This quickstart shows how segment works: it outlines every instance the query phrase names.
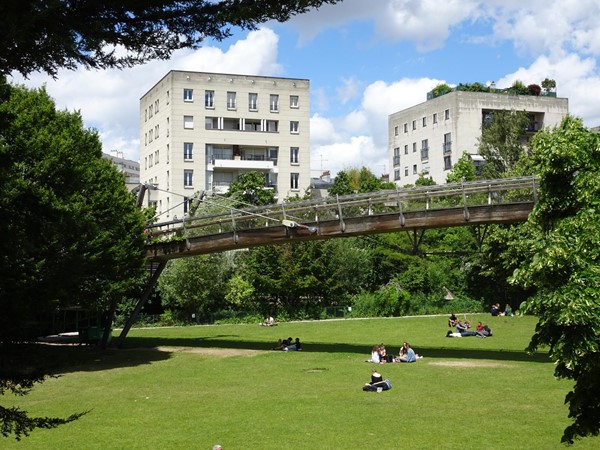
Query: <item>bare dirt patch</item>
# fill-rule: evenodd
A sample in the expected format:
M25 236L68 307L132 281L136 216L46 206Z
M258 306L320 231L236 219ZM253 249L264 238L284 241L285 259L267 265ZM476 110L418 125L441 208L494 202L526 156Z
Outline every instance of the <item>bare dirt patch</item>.
M434 365L450 367L463 367L470 368L474 367L497 368L507 368L512 366L508 364L486 361L480 361L468 360L466 361L441 361L431 362L428 364Z
M194 347L190 348L174 347L158 347L154 350L165 352L190 353L221 357L242 356L254 356L260 353L258 350L242 349L213 348Z

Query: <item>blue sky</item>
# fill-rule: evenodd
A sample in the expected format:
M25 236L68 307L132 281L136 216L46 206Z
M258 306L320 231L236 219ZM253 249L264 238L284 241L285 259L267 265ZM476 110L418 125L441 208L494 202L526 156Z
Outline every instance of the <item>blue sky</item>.
M311 79L311 167L315 177L322 170L329 170L334 174L345 168L367 166L377 175L389 171L387 151L387 115L425 101L426 92L442 81L451 84L495 81L498 87L506 87L518 79L526 84L539 83L546 77L556 79L558 96L569 98L570 113L583 118L588 127L600 125L600 72L598 66L600 51L600 2L596 0L489 0L485 1L465 0L345 0L337 5L329 5L294 18L285 24L269 23L252 32L236 31L233 37L221 43L207 41L198 51L179 51L168 61L157 61L123 71L61 71L56 81L42 74L32 75L27 81L15 74L13 80L33 87L44 84L59 108L81 111L85 124L99 131L105 152L117 150L133 160L139 159L139 98L170 70L190 70Z

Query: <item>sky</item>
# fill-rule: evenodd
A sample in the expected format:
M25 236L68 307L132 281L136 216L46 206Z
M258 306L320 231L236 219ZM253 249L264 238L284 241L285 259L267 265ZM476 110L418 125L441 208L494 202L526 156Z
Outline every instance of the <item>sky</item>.
M582 118L587 127L600 126L600 20L600 3L596 0L444 0L345 0L295 17L286 23L268 22L255 31L234 30L234 36L222 42L205 41L201 49L176 51L169 60L152 62L129 69L94 71L84 69L60 71L56 80L44 74L32 74L27 80L14 73L11 81L33 87L44 85L60 109L80 111L86 127L96 129L101 137L104 152L139 161L139 99L170 70L182 70L309 79L311 88L311 174L314 178L327 169L334 175L343 169L367 167L377 176L389 172L387 133L387 115L426 101L426 93L442 82L452 85L476 82L495 83L498 88L509 87L516 79L528 84L540 84L546 77L556 81L558 96L569 98L569 113Z

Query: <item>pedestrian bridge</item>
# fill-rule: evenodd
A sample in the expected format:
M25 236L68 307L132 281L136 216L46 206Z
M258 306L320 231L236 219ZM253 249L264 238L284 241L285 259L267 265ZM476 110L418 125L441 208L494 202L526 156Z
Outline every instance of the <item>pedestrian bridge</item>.
M478 181L391 190L284 203L241 209L220 206L221 210L217 212L154 224L148 227L147 231L151 237L147 246L147 256L150 262L165 262L171 259L267 245L401 231L423 231L428 229L493 224L508 224L526 221L537 199L537 180L533 177L514 178ZM210 196L202 201L216 208Z

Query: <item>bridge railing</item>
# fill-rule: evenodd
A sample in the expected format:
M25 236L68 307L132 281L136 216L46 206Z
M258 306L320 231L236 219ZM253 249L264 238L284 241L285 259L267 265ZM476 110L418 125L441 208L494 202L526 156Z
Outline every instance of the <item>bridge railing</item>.
M279 225L307 227L325 221L371 215L454 208L467 208L473 206L528 202L537 202L537 180L533 177L514 178L477 181L372 192L330 197L239 209L224 206L227 210L165 222L156 223L146 228L154 240L166 241L174 238L216 234Z

